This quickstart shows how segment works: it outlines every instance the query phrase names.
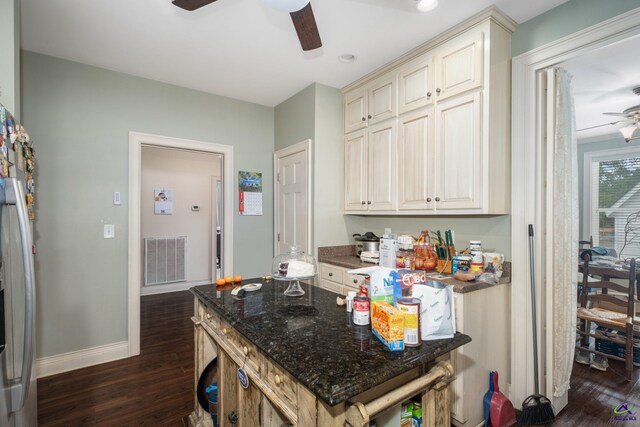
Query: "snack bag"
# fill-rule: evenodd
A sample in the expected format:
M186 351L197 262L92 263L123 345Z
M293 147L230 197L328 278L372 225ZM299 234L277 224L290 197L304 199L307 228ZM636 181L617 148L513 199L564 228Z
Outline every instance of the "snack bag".
M390 269L380 269L371 273L369 294L372 305L376 301L383 301L392 305L394 304L394 287L393 274L397 273L396 270Z
M443 283L433 281L429 281L421 285L414 285L412 288L412 296L421 300L421 314L420 327L422 340L432 340L449 338L453 338L456 331L455 317L453 299L453 288Z
M400 427L412 427L412 423L414 403L412 402L405 402L401 408Z

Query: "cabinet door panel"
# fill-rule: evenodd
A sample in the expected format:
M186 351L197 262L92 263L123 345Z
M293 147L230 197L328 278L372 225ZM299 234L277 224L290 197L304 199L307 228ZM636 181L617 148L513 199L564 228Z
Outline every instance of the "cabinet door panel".
M434 156L433 109L429 107L411 114L401 117L399 125L398 154L398 168L399 184L398 189L400 210L418 210L433 209Z
M344 113L345 117L344 119L345 133L349 133L363 128L367 126L367 89L359 89L345 94Z
M344 173L345 179L345 210L350 211L354 210L358 211L367 209L366 201L367 193L366 182L367 184L367 144L366 135L363 130L352 134L346 135L345 140L345 169Z
M396 121L389 121L369 129L368 137L368 173L367 180L368 184L367 193L367 204L370 210L391 210L395 208L396 156Z
M465 38L451 42L451 45L444 47L442 52L437 59L438 63L437 87L440 91L437 95L438 100L443 100L481 86L482 82L483 52L482 50L483 32L470 38Z
M396 112L397 95L396 90L396 77L394 73L393 75L385 76L373 83L369 90L368 99L369 97L368 116L368 121L369 125L380 122L395 116Z
M432 75L432 57L426 59L420 58L409 63L403 67L399 73L398 106L398 113L402 114L415 109L431 104L433 99Z
M436 150L437 166L436 197L440 199L436 200L436 210L457 209L473 209L481 207L482 169L483 158L481 150L481 96L479 92L449 100L438 105L437 112L437 131L439 135Z

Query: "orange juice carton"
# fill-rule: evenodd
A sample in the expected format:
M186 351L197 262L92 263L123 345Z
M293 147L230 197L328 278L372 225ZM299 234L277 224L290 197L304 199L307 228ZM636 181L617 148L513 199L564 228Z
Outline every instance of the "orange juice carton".
M392 351L404 351L404 316L402 312L388 303L383 301L372 301L372 313L371 317L372 329L373 334L381 341Z

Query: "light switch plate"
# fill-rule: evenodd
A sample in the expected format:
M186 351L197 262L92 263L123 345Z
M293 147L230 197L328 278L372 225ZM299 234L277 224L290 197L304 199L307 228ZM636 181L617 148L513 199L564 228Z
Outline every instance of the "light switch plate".
M116 191L116 192L113 193L113 204L116 205L121 205L121 193Z
M104 238L106 239L115 237L115 225L113 224L104 224Z

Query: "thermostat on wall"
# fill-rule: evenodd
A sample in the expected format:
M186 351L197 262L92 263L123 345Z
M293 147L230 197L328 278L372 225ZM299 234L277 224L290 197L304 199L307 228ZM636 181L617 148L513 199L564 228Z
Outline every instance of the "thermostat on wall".
M192 205L194 206L191 206L191 210L195 212L201 211L200 210L200 206L196 205Z

